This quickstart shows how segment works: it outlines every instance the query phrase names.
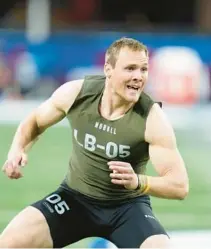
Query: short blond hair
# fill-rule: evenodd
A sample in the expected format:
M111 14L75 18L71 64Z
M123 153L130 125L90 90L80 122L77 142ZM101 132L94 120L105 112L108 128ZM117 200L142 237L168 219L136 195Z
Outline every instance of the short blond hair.
M107 50L105 56L105 62L109 64L114 68L119 54L121 50L121 49L126 47L133 51L145 51L145 52L148 57L148 50L146 46L142 43L137 40L130 38L123 37L123 38L117 40L113 42Z

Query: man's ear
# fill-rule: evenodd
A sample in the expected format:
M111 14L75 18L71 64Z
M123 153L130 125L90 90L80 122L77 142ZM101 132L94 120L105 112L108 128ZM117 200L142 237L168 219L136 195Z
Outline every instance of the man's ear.
M104 73L106 77L106 78L110 78L111 76L111 71L112 69L110 64L106 63L104 65Z

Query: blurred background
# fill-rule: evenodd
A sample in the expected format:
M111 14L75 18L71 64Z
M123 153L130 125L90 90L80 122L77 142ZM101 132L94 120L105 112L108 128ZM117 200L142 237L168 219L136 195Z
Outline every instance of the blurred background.
M150 52L150 75L146 90L150 94L156 99L164 103L164 110L172 123L176 132L179 148L185 160L190 179L190 193L186 200L182 201L163 200L152 198L155 213L164 226L181 245L211 247L211 180L210 154L211 136L211 87L211 0L171 0L74 0L21 0L17 1L9 0L1 3L0 14L0 161L3 165L16 128L19 122L23 118L42 101L50 96L54 90L66 81L81 78L87 74L103 74L104 54L109 45L115 40L124 36L134 38L146 44ZM24 170L25 177L17 181L13 181L0 174L0 233L6 225L21 209L52 191L54 191L63 179L67 168L71 145L71 133L67 126L67 122L63 121L46 132L30 153L28 166ZM90 240L85 240L73 246L77 247L87 247ZM154 174L153 169L149 163L149 174Z

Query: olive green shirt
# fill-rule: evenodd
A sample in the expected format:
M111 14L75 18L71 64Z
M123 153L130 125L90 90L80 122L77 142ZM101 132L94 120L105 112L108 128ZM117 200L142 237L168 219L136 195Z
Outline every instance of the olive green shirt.
M86 76L84 82L82 89L68 113L67 117L71 125L72 131L72 148L68 171L65 182L70 188L90 197L101 200L123 200L135 197L141 194L136 190L128 190L121 186L111 183L110 172L107 162L114 160L121 161L130 163L136 173L144 173L149 159L148 144L145 140L145 135L146 119L150 109L155 102L150 97L143 92L140 97L138 102L121 118L114 121L108 120L102 117L99 112L99 104L104 90L105 76Z

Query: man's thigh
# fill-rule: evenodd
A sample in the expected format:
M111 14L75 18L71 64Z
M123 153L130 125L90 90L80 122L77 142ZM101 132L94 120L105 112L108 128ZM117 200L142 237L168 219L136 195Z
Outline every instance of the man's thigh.
M58 190L52 193L36 203L32 204L32 206L38 209L42 212L46 219L49 227L53 243L53 247L61 248L68 245L87 237L94 236L96 228L92 224L92 223L87 214L85 208L76 201L73 196L63 189L59 188Z
M112 242L118 247L123 248L139 248L144 241L151 236L156 235L162 234L167 235L166 231L164 229L160 223L154 215L149 204L142 202L135 202L123 205L119 209L118 214L116 217L117 222L113 223L115 224L114 230L108 239Z
M41 248L52 247L53 245L48 225L45 218L41 212L33 207L27 207L15 216L3 231L0 235L0 248Z

